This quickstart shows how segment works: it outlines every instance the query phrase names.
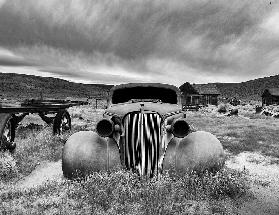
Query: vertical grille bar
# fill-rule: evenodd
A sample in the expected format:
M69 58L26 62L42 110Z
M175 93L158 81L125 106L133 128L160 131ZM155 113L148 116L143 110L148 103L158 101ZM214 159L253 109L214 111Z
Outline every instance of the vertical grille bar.
M161 140L161 118L158 114L154 113L131 113L125 117L124 121L125 139L124 154L125 160L125 164L128 169L132 169L137 170L140 175L149 175L151 178L154 174L154 173L158 168L159 148Z

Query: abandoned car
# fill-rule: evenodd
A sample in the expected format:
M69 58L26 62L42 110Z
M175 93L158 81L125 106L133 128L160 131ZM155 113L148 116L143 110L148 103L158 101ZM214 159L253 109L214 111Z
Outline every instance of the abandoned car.
M223 147L219 141L213 134L203 131L195 131L187 122L186 113L182 111L179 89L175 86L164 84L134 83L132 84L124 84L113 87L110 92L110 97L108 103L108 107L103 114L103 118L96 125L96 131L81 131L74 134L68 139L63 148L62 161L62 168L64 176L68 178L83 177L93 172L102 171L109 171L119 168L125 168L138 173L139 175L152 177L164 171L176 171L179 173L184 173L189 170L194 170L202 168L219 168L222 166L224 159Z

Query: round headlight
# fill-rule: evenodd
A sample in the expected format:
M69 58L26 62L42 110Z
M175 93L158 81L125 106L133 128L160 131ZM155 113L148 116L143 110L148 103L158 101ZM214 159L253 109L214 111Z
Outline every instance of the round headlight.
M189 125L186 121L185 119L178 119L176 120L172 123L171 130L174 136L180 138L182 138L189 134L190 130L190 126Z
M96 130L99 136L100 135L102 137L108 137L112 135L114 130L114 124L111 120L107 119L103 119L99 121L96 126Z

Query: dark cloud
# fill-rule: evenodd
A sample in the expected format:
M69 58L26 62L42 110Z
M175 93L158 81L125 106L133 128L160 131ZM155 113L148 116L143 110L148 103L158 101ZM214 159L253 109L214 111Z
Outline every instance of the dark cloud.
M36 64L36 63L26 60L22 58L17 57L5 56L1 56L0 54L0 66L18 67L25 66L35 66Z
M80 1L56 0L47 1L29 0L7 0L0 3L0 46L15 48L21 46L30 47L38 44L56 49L67 50L72 53L84 53L89 56L102 56L90 61L93 63L111 65L118 64L130 71L136 73L163 73L168 71L160 71L149 68L146 62L159 59L161 63L166 59L198 72L211 76L223 74L244 75L250 76L252 72L259 74L264 72L264 68L275 60L267 57L263 60L262 55L269 54L271 50L276 52L277 34L265 41L268 33L260 27L266 18L278 10L278 4L274 2L271 7L267 0L206 0L197 1L189 0L145 0L139 1L133 0L129 1L123 0L84 0ZM89 60L85 63L90 64Z

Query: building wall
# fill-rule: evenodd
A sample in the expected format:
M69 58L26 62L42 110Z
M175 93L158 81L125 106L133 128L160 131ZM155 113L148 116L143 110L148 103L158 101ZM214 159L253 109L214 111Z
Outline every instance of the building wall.
M218 95L214 95L210 94L208 95L203 95L204 100L203 101L203 105L217 105L218 101Z
M200 99L201 101L201 97L198 95L190 95L186 96L186 103L185 101L186 105L199 105L201 103Z
M217 105L218 103L218 95L213 95L210 94L206 95L187 95L183 97L182 98L182 104L187 106L198 105L209 105L207 104L213 105Z

